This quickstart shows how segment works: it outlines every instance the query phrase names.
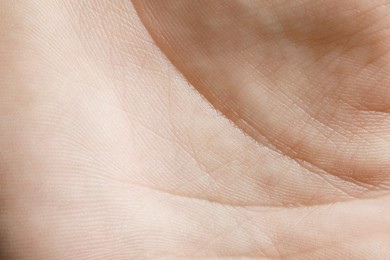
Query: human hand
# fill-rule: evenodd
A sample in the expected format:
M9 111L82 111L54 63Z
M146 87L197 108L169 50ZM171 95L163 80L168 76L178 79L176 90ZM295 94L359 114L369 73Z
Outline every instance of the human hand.
M390 202L388 193L390 176L390 31L390 6L387 0L268 1L234 0L192 1L188 0L82 1L5 1L0 2L0 81L0 194L1 244L4 257L22 259L81 259L208 258L385 259L390 257Z

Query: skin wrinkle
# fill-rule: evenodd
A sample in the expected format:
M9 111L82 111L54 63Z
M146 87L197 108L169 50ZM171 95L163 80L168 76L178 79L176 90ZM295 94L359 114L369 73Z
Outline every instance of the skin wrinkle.
M282 142L282 146L281 148L279 144L276 145L278 148L278 152L283 151L282 154L286 155L287 152L288 156L288 157L294 160L294 156L291 155L289 151L290 149L288 146L286 151L286 147ZM334 172L328 169L322 168L322 170L324 170L330 174L336 176L341 176L345 175L347 176L349 177L346 179L347 181L351 178L355 179L354 178L353 176L349 176L348 175L348 174L338 172ZM308 163L313 164L311 165L319 169L319 165L316 164L306 158L298 158L298 160L307 162ZM148 26L148 22L146 22L147 26L151 31L152 35L156 36L155 35L152 29ZM229 114L227 116L228 118L234 120L232 121L237 121L237 118L231 118ZM194 81L190 76L189 80L190 82L194 82ZM223 114L228 114L222 108L222 110ZM161 46L161 43L159 47L166 48L166 45ZM160 41L157 37L157 43L160 43ZM143 12L139 12L141 13L141 17L143 17ZM201 93L206 96L209 94ZM258 140L257 136L253 139ZM356 182L359 182L359 179L356 179ZM173 63L177 65L177 64L174 60ZM201 92L205 88L201 88ZM212 102L211 102L214 106L216 104ZM185 75L188 77L188 74ZM262 136L264 135L260 133ZM242 120L242 118L239 119ZM275 146L275 142L274 145Z
M317 174L306 162L292 160L270 148L265 137L264 145L241 130L246 122L242 119L240 128L211 106L176 70L150 39L139 22L129 1L116 0L78 1L5 1L0 4L0 21L8 15L7 11L29 6L18 13L19 19L35 21L28 32L10 29L7 25L0 28L0 38L4 30L13 37L23 36L26 45L35 48L22 55L15 43L7 48L16 64L4 60L0 50L0 78L13 90L29 96L29 91L39 99L28 104L29 108L21 111L6 88L0 88L1 96L10 101L0 103L0 180L0 202L4 199L9 206L0 208L0 218L6 215L8 234L0 237L9 243L0 243L21 259L47 259L112 258L117 259L167 257L181 256L186 259L223 258L297 257L308 258L348 257L358 259L381 255L388 256L386 247L380 248L374 243L386 245L389 224L387 189L378 189L378 193L367 193L359 186L321 172ZM384 139L385 124L380 124L372 118L359 118L359 125L368 130L351 129L340 114L330 126L356 131L369 144L376 145L367 133L377 125L377 140ZM266 86L276 99L288 100L284 108L293 103L305 109L317 104L304 104L303 95L291 96L281 83L273 93L271 86ZM223 103L227 110L240 91L232 91L229 102L226 96L211 92L208 97ZM294 61L291 67L281 68L275 78L281 78L299 69L299 61ZM298 133L315 123L309 118L297 112L300 123ZM278 2L261 0L270 4L284 18L283 6L291 1ZM308 14L313 11L303 1L292 1L294 6ZM235 60L225 66L232 69L244 61L230 53L225 54ZM347 150L329 131L322 130L327 139ZM370 166L373 175L369 180L384 181L377 168ZM305 140L320 144L324 140L316 140L311 135L294 143L300 147ZM215 87L228 77L221 74L213 77ZM231 117L240 118L239 107L243 105L237 102ZM234 0L223 0L220 5L234 9ZM278 107L264 106L265 112L279 113ZM206 64L206 71L218 71L216 64ZM361 199L350 199L338 187L354 196L361 194ZM202 15L201 9L193 10L188 4L184 10ZM258 0L246 0L255 12ZM325 109L333 100L318 100ZM43 81L31 84L31 74ZM313 76L313 92L320 79ZM251 14L241 14L240 20L250 19ZM246 112L256 117L257 111L246 108ZM249 56L252 46L239 54ZM177 8L182 8L185 2L176 0ZM327 2L321 0L321 8L326 10ZM281 59L268 67L279 67ZM256 80L256 69L248 76ZM10 77L11 72L18 77L18 83ZM321 98L321 92L317 91L312 98ZM266 135L274 143L275 135ZM329 116L338 111L328 109ZM44 141L36 141L39 136L44 136ZM262 93L255 96L262 102ZM291 117L280 114L282 120ZM293 128L295 119L288 121ZM301 78L295 72L292 78ZM288 134L288 128L279 133ZM306 170L299 162L310 168ZM311 111L318 120L316 111ZM376 123L367 125L368 120Z
M291 157L289 159L299 164L300 166L301 167L310 172L315 172L313 173L320 174L322 171L321 175L333 175L329 173L328 173L322 169L319 168L314 165L309 164L309 167L305 165L306 161L301 161L297 158L295 159ZM195 154L192 147L191 149L192 151L193 152L189 153L190 157L194 159L200 166L202 170L202 172L206 173L210 176L212 176L208 173L207 166L201 166L203 165L199 159ZM334 187L338 189L350 197L350 199L357 199L360 197L345 192L342 188L334 186ZM364 184L358 183L360 182L356 182L352 179L353 180L346 178L342 180L344 180L350 182L358 187L364 187ZM275 148L271 148L271 150L283 156L287 156ZM220 204L242 206L241 204L234 204L222 202L219 202ZM217 200L209 199L204 199L213 203L218 203L218 201ZM170 191L169 194L174 194L180 196L180 195L181 194ZM283 206L293 207L296 206L293 204L288 204ZM262 143L262 145L264 145L269 148L274 146L271 145L273 144L267 145L266 145ZM308 204L303 204L303 206L308 206L312 204L310 203ZM182 147L183 151L187 151L187 148ZM183 197L189 197L193 198L191 196L187 196L182 194ZM253 205L244 205L247 206L255 206ZM322 205L320 204L313 204L316 205ZM229 118L229 122L232 122ZM165 191L163 192L169 192L167 191L163 190ZM326 180L326 178L322 179ZM162 190L160 189L160 191L164 191ZM175 188L172 189L175 190ZM176 142L179 143L181 142Z
M289 158L293 161L297 163L301 167L310 172L313 172L319 175L321 171L321 175L332 175L313 165L309 164L309 166L305 166L306 161L301 161L298 159ZM341 188L337 187L332 184L330 184L341 191L345 194L352 199L358 199L359 197L353 195L346 192ZM224 205L237 206L243 206L247 207L256 206L254 205L249 205L233 204L229 203L219 202L219 203ZM196 156L194 150L191 154L195 161L200 165L202 165L200 160ZM312 204L311 203L305 204L298 204L298 206L312 206L321 205L323 204L316 202L318 203ZM281 205L276 207L294 207L297 205L291 204L285 204ZM344 180L353 182L350 182L358 187L365 187L357 183L352 180L346 179ZM271 148L271 150L283 156L287 156L274 148ZM207 166L206 168L203 166L199 166L202 168L202 172L207 172ZM217 201L210 199L205 199L213 203L218 203L218 201ZM273 145L264 145L269 148ZM326 181L330 183L330 182L325 179L327 178L322 178ZM173 193L175 194L180 196L181 195L177 193ZM270 206L268 205L264 205L264 204L261 206ZM184 195L183 195L181 196L188 197ZM258 206L260 205L255 205Z
M216 200L208 198L204 198L191 196L181 194L170 191L158 189L161 192L172 194L183 197L188 198L192 198L209 201L209 202L238 207L247 207L260 206L258 205L249 205L235 204L223 202ZM310 172L315 172L313 173L324 175L324 174L328 175L330 174L321 169L317 168L313 165L305 166L305 161L301 161L298 159L293 160L291 157L291 160L299 164L301 167ZM295 207L310 206L323 205L317 202L313 204L309 202L308 204L286 204L280 205L275 207ZM207 166L202 166L202 164L195 154L192 147L191 159L192 157L199 164L202 171L206 173L211 176L207 169ZM325 178L322 179L327 182L344 193L351 199L358 199L360 196L353 195L345 191L340 187L335 186ZM358 187L364 187L364 183L363 185L353 180L345 179L345 180L350 182ZM274 149L270 149L273 151L285 156L284 154ZM272 205L267 205L263 204L262 206L273 207ZM183 150L185 151L187 150L183 146ZM266 145L268 148L270 146Z
M261 144L269 148L275 152L290 159L290 160L295 162L301 167L309 172L321 175L324 180L326 180L326 175L332 176L336 176L342 180L354 185L355 187L362 188L367 191L378 186L371 185L358 180L356 180L352 177L346 176L341 176L327 171L323 169L318 166L313 164L306 160L300 158L296 155L291 157L287 152L287 154L272 144L272 141L269 141L263 134L262 136L269 142L267 143L261 142ZM359 199L360 196L353 195L345 191L341 188L334 186L336 188L340 190L353 200L354 199ZM381 196L387 193L380 195L372 195L375 196ZM253 125L250 126L253 127Z
M177 193L173 191L175 189L169 190L163 189L156 187L152 187L138 183L127 183L128 185L157 192L163 194L190 200L195 200L200 202L204 202L242 210L249 211L257 212L257 209L262 208L264 211L272 209L298 209L309 208L324 207L334 205L336 202L318 203L316 200L315 203L291 204L272 204L252 205L235 203L223 202L219 200L205 197L194 196L186 195L182 193ZM337 202L337 204L347 204L353 202L357 200L362 201L368 201L383 197L382 195L375 196L362 198L356 197ZM349 193L348 196L353 197Z

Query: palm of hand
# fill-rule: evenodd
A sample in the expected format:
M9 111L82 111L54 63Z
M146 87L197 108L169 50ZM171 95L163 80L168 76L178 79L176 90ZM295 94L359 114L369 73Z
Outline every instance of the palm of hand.
M334 258L385 258L389 256L390 233L388 189L390 162L390 106L388 41L389 7L381 1L303 1L300 5L283 1L277 4L266 1L133 1L134 7L125 0L108 1L37 3L3 4L7 26L0 31L6 52L1 52L1 76L2 82L0 110L1 180L3 250L8 254L30 259L121 258L173 257Z

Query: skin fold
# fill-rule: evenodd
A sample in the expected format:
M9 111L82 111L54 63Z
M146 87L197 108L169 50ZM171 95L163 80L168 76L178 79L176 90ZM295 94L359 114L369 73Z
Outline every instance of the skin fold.
M390 257L390 207L389 193L390 171L390 2L386 0L272 0L174 0L18 1L2 0L0 6L0 169L0 256L5 259L346 259L386 259Z

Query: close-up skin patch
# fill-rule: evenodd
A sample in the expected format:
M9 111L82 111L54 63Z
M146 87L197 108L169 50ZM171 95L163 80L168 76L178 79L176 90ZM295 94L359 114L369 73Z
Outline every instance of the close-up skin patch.
M266 1L157 1L133 1L142 20L157 44L177 68L208 101L247 134L258 142L314 171L336 176L344 181L359 184L364 187L372 187L386 183L390 162L389 153L384 153L381 148L390 147L390 141L385 130L390 126L390 121L385 118L390 106L389 67L386 63L390 36L386 28L389 19L385 17L378 21L389 10L389 6L366 5L364 1L342 1L334 5L326 3L331 1L282 1L278 3ZM373 167L383 178L371 178Z
M59 259L390 259L390 0L18 0L1 0L0 9L0 259Z

